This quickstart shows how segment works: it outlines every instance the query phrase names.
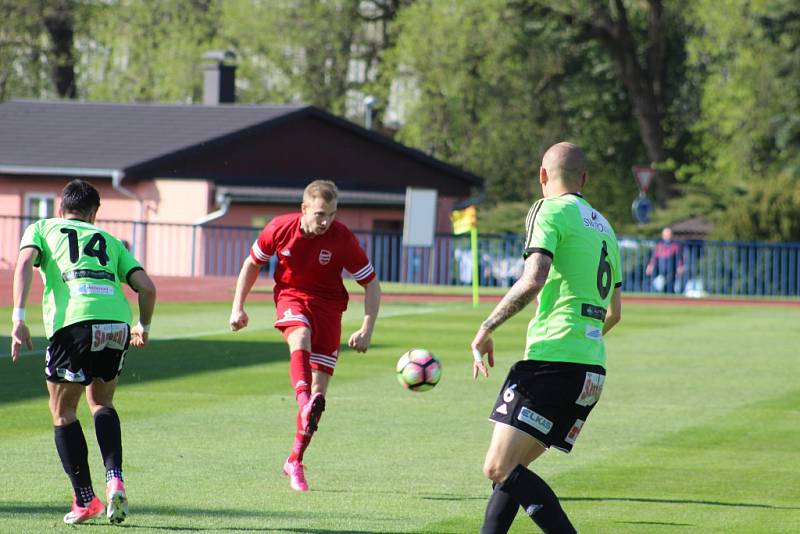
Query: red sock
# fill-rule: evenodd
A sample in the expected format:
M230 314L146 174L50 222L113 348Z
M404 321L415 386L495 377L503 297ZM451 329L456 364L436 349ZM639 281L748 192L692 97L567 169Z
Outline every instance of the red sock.
M298 430L296 433L294 443L289 457L289 461L295 461L302 462L303 456L311 440L311 435L307 435L302 431Z
M297 402L299 407L304 406L308 401L310 396L311 382L310 352L303 349L292 351L290 358L290 377L293 389L295 390Z

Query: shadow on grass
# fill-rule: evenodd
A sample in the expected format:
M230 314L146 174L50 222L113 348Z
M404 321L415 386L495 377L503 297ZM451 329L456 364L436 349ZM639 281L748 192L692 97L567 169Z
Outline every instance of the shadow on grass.
M127 522L113 527L135 531L139 529L154 530L162 530L172 532L204 532L208 531L225 532L268 532L273 533L282 532L304 534L408 534L402 532L385 530L379 527L372 530L360 530L296 527L262 527L232 526L186 526L157 524L165 519L156 516L173 516L177 518L195 518L206 517L213 518L215 523L221 518L250 519L260 520L266 523L270 520L291 520L296 522L321 521L330 515L328 511L313 512L255 511L232 509L203 509L144 505L135 507L134 514ZM65 512L67 506L19 503L0 503L0 515L11 514L44 515L43 520L51 521L53 517L60 518ZM81 528L97 527L107 529L109 524L99 519L82 524ZM357 519L370 520L366 515ZM137 525L137 520L145 523ZM199 518L192 521L198 522Z
M592 502L596 501L613 502L631 502L652 503L675 504L689 504L715 506L730 507L753 508L758 508L780 510L800 510L800 507L790 506L784 506L760 503L745 503L681 499L635 498L633 497L560 497L560 500L566 502Z
M632 497L559 497L560 501L565 502L632 502L647 503L670 504L688 504L729 507L756 508L779 510L800 510L800 506L784 506L760 503L745 503L702 500L677 499L640 498ZM424 500L445 501L465 501L472 500L487 501L490 495L482 496L456 495L441 494L443 495L423 495L419 497ZM684 525L675 522L675 525Z
M696 526L695 524L685 523L668 522L646 521L617 521L617 523L625 524L640 525L645 525L668 526Z
M125 367L120 378L120 388L128 384L168 379L213 371L248 367L278 361L288 361L288 352L284 342L252 341L239 341L232 339L224 341L218 340L180 339L176 340L156 340L143 349L129 349L125 361ZM44 374L44 355L31 355L19 358L14 364L9 357L0 359L0 404L47 396ZM46 345L45 338L38 338L34 340L36 348L43 349ZM0 337L0 343L7 342L10 346L10 337Z

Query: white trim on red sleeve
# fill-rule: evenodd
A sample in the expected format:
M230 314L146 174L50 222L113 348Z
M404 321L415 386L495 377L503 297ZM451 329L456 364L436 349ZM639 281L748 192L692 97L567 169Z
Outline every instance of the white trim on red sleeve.
M374 273L374 268L370 262L368 262L367 265L358 271L351 274L356 281L360 281L365 279Z
M252 244L251 250L251 255L255 261L261 264L266 263L270 259L270 255L263 252L260 248L257 241Z

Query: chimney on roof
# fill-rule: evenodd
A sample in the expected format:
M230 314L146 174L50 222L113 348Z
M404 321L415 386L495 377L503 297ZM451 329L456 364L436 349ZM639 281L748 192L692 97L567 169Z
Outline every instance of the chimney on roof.
M236 68L235 61L236 57L233 52L225 50L208 51L203 56L204 85L203 100L203 105L213 105L231 103L235 103L235 72Z

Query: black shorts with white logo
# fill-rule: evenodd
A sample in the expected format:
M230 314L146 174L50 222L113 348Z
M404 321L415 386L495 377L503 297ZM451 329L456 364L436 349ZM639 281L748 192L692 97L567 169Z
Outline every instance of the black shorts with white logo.
M47 380L54 383L79 383L88 386L96 377L105 381L111 381L119 375L124 365L124 358L130 343L130 327L126 322L91 320L72 324L57 330L50 339L46 355L45 375Z
M600 398L605 377L605 370L601 366L570 363L522 360L512 366L495 404L490 420L512 426L529 434L548 447L555 447L567 453L571 450L589 414Z

